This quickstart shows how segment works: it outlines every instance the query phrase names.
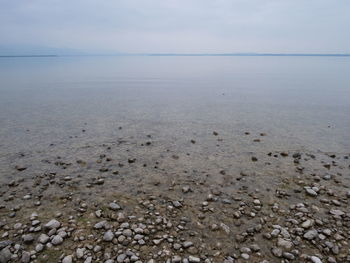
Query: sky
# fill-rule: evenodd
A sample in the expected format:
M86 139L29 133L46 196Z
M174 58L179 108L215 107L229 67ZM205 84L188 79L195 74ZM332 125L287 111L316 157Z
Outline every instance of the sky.
M86 52L141 53L225 53L248 52L321 53L350 53L350 0L10 0L0 0L0 47L23 49L34 47L50 47L60 49L71 49Z

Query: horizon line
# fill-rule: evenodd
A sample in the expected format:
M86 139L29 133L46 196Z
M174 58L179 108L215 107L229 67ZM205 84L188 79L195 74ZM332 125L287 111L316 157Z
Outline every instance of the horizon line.
M34 57L71 57L94 56L294 56L329 57L346 57L350 56L350 53L108 53L104 54L94 53L96 54L90 53L92 54L60 54L62 55L56 54L45 54L35 55L37 54L29 55L0 55L0 58L12 58L29 57L27 58Z

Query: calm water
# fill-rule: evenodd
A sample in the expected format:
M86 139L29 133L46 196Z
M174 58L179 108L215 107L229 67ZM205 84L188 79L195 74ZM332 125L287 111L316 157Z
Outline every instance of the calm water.
M160 139L173 141L190 138L195 135L197 139L215 130L226 137L238 151L249 151L255 148L247 149L235 135L240 135L246 131L256 134L263 132L269 134L262 147L268 150L284 150L305 149L309 151L350 152L350 58L338 57L59 57L55 58L0 58L0 156L24 152L47 151L50 144L58 145L62 148L72 148L91 143L101 143L118 139L120 126L131 136L139 137L148 134L157 134Z

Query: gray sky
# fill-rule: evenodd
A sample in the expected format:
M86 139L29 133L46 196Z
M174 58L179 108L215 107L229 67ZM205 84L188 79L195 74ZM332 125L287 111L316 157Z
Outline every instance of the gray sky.
M350 0L15 0L14 0L0 0L0 45L33 45L77 49L87 51L136 52L289 52L343 52L350 53Z

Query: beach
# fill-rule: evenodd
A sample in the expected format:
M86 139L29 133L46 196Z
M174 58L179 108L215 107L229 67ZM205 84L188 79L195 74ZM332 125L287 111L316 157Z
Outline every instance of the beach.
M333 57L158 57L117 56L109 57L5 58L0 62L1 91L0 106L0 216L0 262L114 262L315 262L350 262L349 238L350 230L350 94L349 59Z

